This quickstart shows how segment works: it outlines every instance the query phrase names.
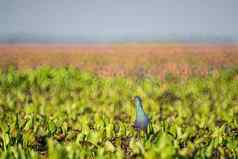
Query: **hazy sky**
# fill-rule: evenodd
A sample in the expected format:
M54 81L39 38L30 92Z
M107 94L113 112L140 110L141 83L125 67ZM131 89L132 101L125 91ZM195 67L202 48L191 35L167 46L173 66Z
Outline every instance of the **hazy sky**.
M202 35L209 35L228 36L238 39L238 0L0 0L0 36L11 34L25 34L41 36L75 37L80 37L100 39L120 38L124 36L131 37L152 37L172 36L177 35L181 36Z

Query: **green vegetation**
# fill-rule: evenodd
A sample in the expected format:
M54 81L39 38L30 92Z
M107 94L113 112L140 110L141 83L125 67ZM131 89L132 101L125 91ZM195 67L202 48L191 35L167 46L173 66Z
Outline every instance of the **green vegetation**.
M55 68L43 67L33 70L21 70L9 69L0 73L0 158L47 158L51 159L62 158L157 158L165 159L170 158L238 158L238 69L231 69L212 74L206 77L193 77L185 81L173 78L167 81L161 81L153 77L142 78L130 77L100 77L86 72L82 72L74 68ZM151 124L146 134L137 132L132 128L135 118L134 102L130 99L137 95L142 96L144 108L151 120Z

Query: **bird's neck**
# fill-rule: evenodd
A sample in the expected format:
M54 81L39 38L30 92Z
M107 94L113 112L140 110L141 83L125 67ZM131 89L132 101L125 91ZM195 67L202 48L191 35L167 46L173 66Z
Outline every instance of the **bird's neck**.
M139 116L144 116L145 115L142 104L141 103L137 103L136 106L136 114L137 118Z

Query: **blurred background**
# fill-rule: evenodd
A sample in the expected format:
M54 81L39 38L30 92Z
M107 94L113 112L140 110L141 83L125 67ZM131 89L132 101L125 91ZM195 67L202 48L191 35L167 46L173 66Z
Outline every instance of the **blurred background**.
M152 41L187 42L237 42L238 38L238 21L237 17L238 13L238 2L234 0L227 1L223 0L194 1L188 0L179 1L171 0L164 1L160 0L132 0L128 1L124 0L119 1L101 0L63 0L59 1L55 0L48 1L48 0L35 1L27 0L1 0L0 5L0 40L3 42L17 43L18 42L78 42L82 43L97 42L125 42L129 41L136 42Z

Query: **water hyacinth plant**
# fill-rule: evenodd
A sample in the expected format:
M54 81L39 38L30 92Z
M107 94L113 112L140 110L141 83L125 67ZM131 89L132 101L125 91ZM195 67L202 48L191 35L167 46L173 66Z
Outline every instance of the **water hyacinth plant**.
M192 77L186 80L166 81L161 81L155 77L145 77L141 79L136 79L132 77L102 77L70 67L60 68L53 68L45 66L32 70L23 70L9 69L5 71L0 71L0 158L48 158L52 159L61 158L157 158L165 159L174 158L238 158L238 80L236 79L238 72L236 68L222 71L205 77ZM150 126L146 134L139 137L137 132L132 125L136 119L134 105L130 99L136 95L140 96L143 100L144 110L150 118Z

